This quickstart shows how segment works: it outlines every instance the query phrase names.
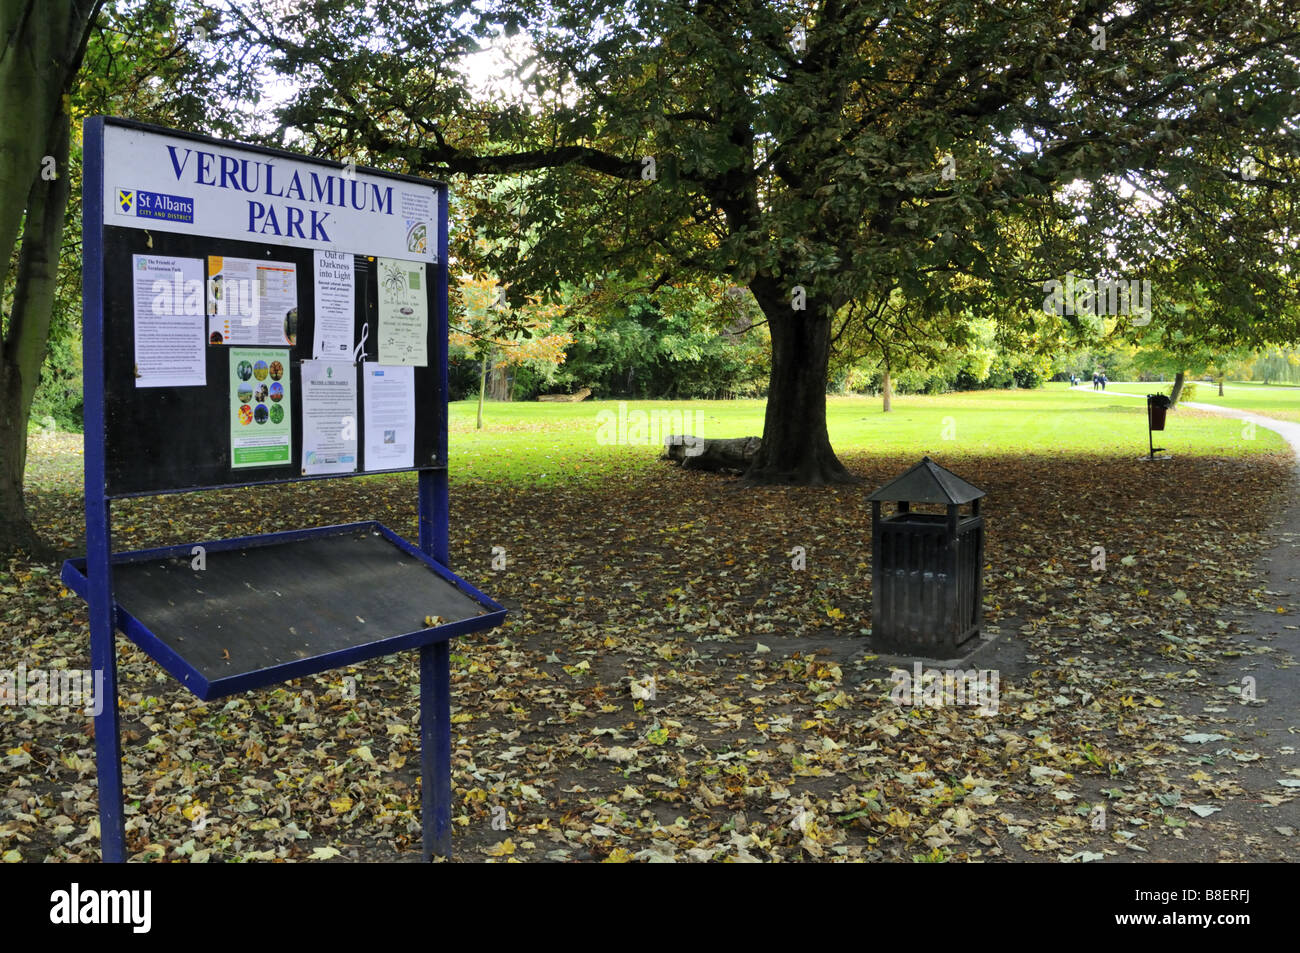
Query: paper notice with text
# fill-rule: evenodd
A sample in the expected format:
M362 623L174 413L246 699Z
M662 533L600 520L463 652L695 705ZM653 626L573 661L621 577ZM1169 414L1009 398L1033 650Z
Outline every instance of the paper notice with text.
M378 363L389 365L427 366L428 311L427 304L426 264L387 258L378 258Z
M314 254L315 326L312 356L319 358L351 358L354 346L355 286L353 255L347 253L318 250Z
M365 362L362 366L363 379L365 471L409 469L414 465L415 414L414 368L409 366L389 366Z
M278 466L291 463L292 431L289 362L291 353L286 349L254 348L230 348L229 353L231 468Z
M303 475L350 473L358 470L358 437L356 368L349 358L345 361L314 360L301 362L302 456L301 470Z
M293 346L297 344L298 310L296 266L292 263L208 256L208 305L209 343L231 345Z
M206 384L206 361L202 302L203 264L201 259L140 255L133 255L134 303L135 382L137 387L201 386Z

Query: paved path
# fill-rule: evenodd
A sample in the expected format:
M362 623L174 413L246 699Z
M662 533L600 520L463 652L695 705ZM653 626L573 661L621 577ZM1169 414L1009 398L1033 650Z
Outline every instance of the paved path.
M1257 749L1265 755L1261 761L1243 765L1240 779L1247 796L1225 798L1223 813L1215 815L1255 833L1256 843L1252 845L1260 860L1278 860L1278 842L1288 847L1291 861L1300 850L1300 800L1273 806L1263 796L1275 797L1294 793L1277 784L1277 779L1300 777L1300 761L1295 753L1300 746L1300 670L1295 661L1300 654L1300 521L1300 424L1242 410L1194 402L1181 402L1180 406L1248 421L1282 435L1297 456L1290 498L1271 533L1276 541L1257 568L1268 593L1264 601L1287 609L1285 614L1251 608L1230 611L1243 630L1238 642L1243 656L1223 672L1224 685L1242 686L1247 678L1253 679L1257 703L1227 705L1227 712L1217 711L1222 702L1201 699L1206 717L1214 724L1205 730L1227 733L1233 748ZM1147 395L1108 390L1097 394L1143 398ZM1227 761L1230 751L1214 752L1216 761ZM1295 832L1278 837L1278 827ZM1087 384L1073 390L1092 391ZM1176 412L1169 423L1176 425Z

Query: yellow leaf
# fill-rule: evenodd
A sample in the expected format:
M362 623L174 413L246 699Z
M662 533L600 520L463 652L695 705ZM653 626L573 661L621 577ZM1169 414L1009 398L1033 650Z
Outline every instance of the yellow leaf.
M454 724L464 724L472 721L473 716L469 713L459 713L452 716L450 721Z
M496 845L483 851L489 856L498 857L508 856L513 854L516 848L511 838L509 837Z
M353 802L350 796L344 795L329 802L331 807L337 815L345 813L352 808Z
M911 815L901 811L897 808L893 808L885 819L886 823L892 826L900 828L908 827L912 821Z
M627 863L631 861L633 857L632 853L624 848L618 847L613 850L608 857L603 860L602 863Z

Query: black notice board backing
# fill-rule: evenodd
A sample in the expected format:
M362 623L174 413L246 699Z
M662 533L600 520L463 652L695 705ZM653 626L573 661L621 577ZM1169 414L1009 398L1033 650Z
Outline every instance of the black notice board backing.
M106 494L112 497L306 479L301 472L302 440L302 390L300 361L312 359L315 327L314 252L310 249L130 228L104 227L104 343ZM135 387L133 255L150 255L201 259L204 264L205 311L208 257L213 256L294 263L297 281L298 319L296 345L289 349L290 400L293 425L291 463L233 470L231 463L229 371L230 345L206 345L206 386ZM428 364L414 369L415 393L414 469L445 468L446 460L437 460L438 436L444 428L438 369L447 342L436 340L436 271L446 264L428 261L426 291L429 321ZM362 342L364 326L370 325L363 360L377 360L378 265L374 258L355 254L355 341ZM357 475L364 473L364 393L358 366L356 420L359 456Z

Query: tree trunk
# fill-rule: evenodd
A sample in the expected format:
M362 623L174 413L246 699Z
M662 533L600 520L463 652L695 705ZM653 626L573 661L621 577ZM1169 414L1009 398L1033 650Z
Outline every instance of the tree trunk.
M750 286L769 321L772 345L772 360L762 442L744 479L751 484L820 485L857 482L836 457L829 440L826 422L826 396L831 330L831 310L826 303L808 297L805 310L793 310L791 291L773 279L756 279Z
M1176 408L1182 393L1185 379L1185 372L1180 369L1176 374L1170 397L1170 404L1169 409L1172 410Z
M0 355L0 400L8 411L0 416L0 551L23 549L34 554L48 555L28 520L23 484L26 460L27 424L41 368L46 355L55 294L66 207L70 193L67 169L69 130L67 114L60 112L52 124L46 141L57 170L57 177L49 181L36 170L25 205L27 210L7 332Z
M885 366L882 377L882 387L883 413L891 412L892 408L892 384L890 370Z
M1220 377L1218 381L1218 396L1224 396L1224 378Z
M5 404L0 416L0 552L21 548L42 556L47 554L29 523L23 490L27 422L39 374L46 353L69 188L69 119L63 105L83 58L91 23L103 0L65 0L59 3L0 3L0 114L5 120L0 126L0 287L14 295L0 344L0 398ZM10 275L17 248L17 275Z
M489 376L490 385L490 391L494 400L508 403L510 396L511 377L507 367L493 368Z
M26 416L16 412L0 414L0 553L21 549L32 552L40 548L38 538L28 519L23 488L23 477L26 459ZM21 408L22 377L17 368L6 362L0 367L0 398L7 407Z
M751 464L761 444L760 438L753 436L740 438L708 439L685 435L671 435L666 439L664 452L660 459L679 461L684 469L744 472Z
M540 402L581 402L591 395L592 392L590 388L584 387L572 394L562 394L540 395L535 398Z
M481 359L480 384L477 411L477 424L476 429L482 430L483 426L483 420L485 393L488 370L488 357L485 353Z

